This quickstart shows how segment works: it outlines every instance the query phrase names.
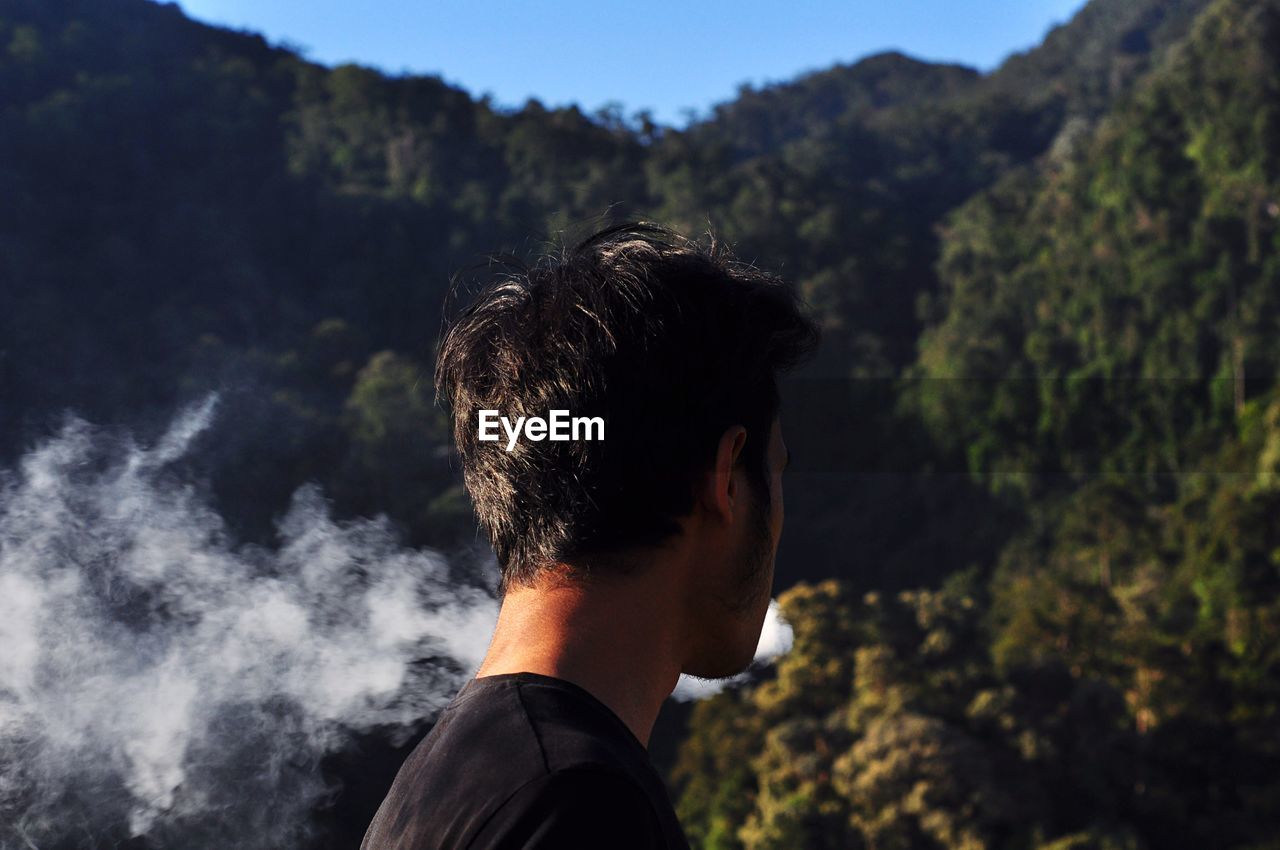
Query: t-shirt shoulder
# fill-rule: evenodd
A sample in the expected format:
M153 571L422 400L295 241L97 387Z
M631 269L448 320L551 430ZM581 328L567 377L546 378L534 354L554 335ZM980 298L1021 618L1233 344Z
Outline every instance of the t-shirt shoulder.
M549 772L584 764L610 765L620 769L644 769L649 764L648 753L622 721L596 698L571 682L522 679L513 683L520 714L541 754L545 769Z
M367 833L362 850L530 850L554 847L670 848L688 848L662 781L649 759L647 751L616 714L584 689L565 681L529 672L473 679L457 696L403 765Z
M644 790L632 777L609 765L582 764L555 770L527 781L500 805L467 846L467 850L574 850L592 848L615 848L619 850L659 850L666 846L657 817Z

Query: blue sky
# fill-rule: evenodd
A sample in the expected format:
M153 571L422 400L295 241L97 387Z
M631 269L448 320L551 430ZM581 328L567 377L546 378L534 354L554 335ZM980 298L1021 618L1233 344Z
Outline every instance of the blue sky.
M755 0L702 0L694 3L654 2L633 5L565 0L551 4L510 0L223 0L179 0L180 8L199 20L263 33L270 41L298 47L311 60L331 65L350 60L388 71L436 74L478 96L488 91L499 105L517 106L534 96L549 106L575 102L589 112L610 101L620 101L628 114L647 107L661 123L684 126L688 108L703 113L713 104L732 98L741 82L763 85L892 48L931 61L954 61L989 71L1009 54L1035 46L1052 26L1065 21L1084 4L1082 0L801 0L793 4Z

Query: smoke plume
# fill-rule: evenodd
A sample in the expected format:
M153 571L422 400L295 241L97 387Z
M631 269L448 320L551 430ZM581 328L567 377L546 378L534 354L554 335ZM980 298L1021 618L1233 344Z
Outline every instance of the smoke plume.
M497 603L488 589L457 585L440 553L403 548L385 518L336 523L316 486L301 486L278 525L279 545L271 549L236 542L206 498L174 469L214 419L218 396L186 409L149 448L70 418L58 434L25 454L15 470L0 470L0 850L103 847L280 848L304 844L312 811L336 791L321 775L320 761L362 733L375 732L402 744L446 703L478 666L496 619ZM788 649L791 633L772 604L756 658L766 660ZM713 693L725 683L682 678L674 696L685 700Z
M152 447L104 443L103 435L82 421L71 419L57 436L26 454L15 471L0 471L0 848L106 846L144 835L148 846L287 847L301 843L311 809L331 791L319 774L319 760L358 732L378 728L404 737L448 700L478 663L496 617L496 603L484 590L450 584L445 562L438 553L403 549L384 519L335 523L315 486L301 487L279 525L281 544L276 550L234 544L216 512L169 469L211 421L218 399L214 395L183 413Z

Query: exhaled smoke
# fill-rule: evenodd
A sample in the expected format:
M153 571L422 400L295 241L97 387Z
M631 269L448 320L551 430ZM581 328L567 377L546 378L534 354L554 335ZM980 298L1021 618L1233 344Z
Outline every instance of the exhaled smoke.
M754 664L766 663L786 653L791 649L794 639L793 630L783 617L779 603L775 600L771 600L754 657ZM720 692L725 686L749 681L751 677L749 671L727 679L707 679L685 675L681 676L671 696L677 700L686 701L705 698Z
M276 550L234 544L219 517L193 490L165 470L211 422L218 399L212 397L182 414L155 446L109 445L87 424L73 419L58 436L28 453L14 472L0 471L0 848L107 847L144 834L152 847L282 847L299 845L310 811L329 791L319 772L320 759L357 732L377 728L404 735L447 701L479 662L496 616L496 602L483 590L453 586L439 554L402 548L384 519L335 523L314 486L300 488L279 527L281 544Z
M281 523L277 550L235 544L217 513L169 467L212 422L218 399L215 395L183 413L151 448L111 441L83 421L72 419L57 436L28 453L15 471L0 470L0 850L128 846L179 848L294 848L303 842L311 810L332 792L318 770L322 757L371 729L402 740L449 699L479 664L496 619L497 603L487 591L452 584L441 555L402 548L385 519L335 523L317 487L301 487ZM790 647L790 631L773 604L756 658L769 659ZM682 678L677 698L712 694L721 683Z

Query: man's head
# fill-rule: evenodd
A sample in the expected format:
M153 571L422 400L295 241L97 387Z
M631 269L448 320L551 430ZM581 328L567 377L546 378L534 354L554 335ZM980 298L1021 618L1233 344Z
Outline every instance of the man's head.
M697 530L707 559L706 591L748 621L765 615L781 518L780 471L787 457L778 420L777 376L811 353L817 342L817 327L803 315L793 291L776 277L740 263L715 241L705 247L652 224L626 224L603 230L556 257L543 258L532 267L517 266L485 288L453 324L442 342L436 369L437 396L451 407L466 486L502 569L500 591L536 586L551 567L585 582L643 569L647 554ZM566 409L571 417L600 417L604 423L604 440L518 440L481 441L478 422L481 410L493 410L512 421Z

